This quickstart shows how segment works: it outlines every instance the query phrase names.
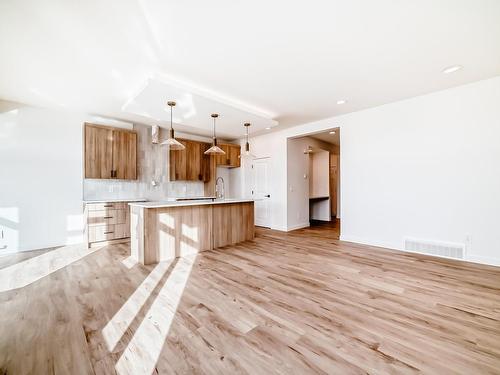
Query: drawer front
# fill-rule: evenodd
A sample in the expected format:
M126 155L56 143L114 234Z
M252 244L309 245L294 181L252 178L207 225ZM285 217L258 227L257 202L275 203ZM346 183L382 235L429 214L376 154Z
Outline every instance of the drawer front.
M117 223L117 210L111 209L110 210L88 211L87 222L88 226L99 225L106 225L104 224L111 225Z
M89 211L104 211L120 209L127 209L128 207L128 203L126 202L116 202L112 203L87 203L86 205Z
M89 226L100 225L125 224L128 222L128 209L111 209L107 210L98 210L100 211L92 210L88 211L87 219L87 223Z
M115 225L101 225L97 226L91 226L88 228L88 232L89 242L96 242L115 239Z

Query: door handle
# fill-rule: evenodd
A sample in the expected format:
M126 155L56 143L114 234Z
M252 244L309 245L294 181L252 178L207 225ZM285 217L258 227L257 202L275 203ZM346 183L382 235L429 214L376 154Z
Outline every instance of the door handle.
M269 198L270 198L270 197L269 193L268 195L263 196Z

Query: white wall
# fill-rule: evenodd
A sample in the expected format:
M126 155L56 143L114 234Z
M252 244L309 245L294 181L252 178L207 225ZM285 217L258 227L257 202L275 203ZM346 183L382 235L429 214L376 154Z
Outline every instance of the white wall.
M398 249L402 248L404 236L457 243L468 243L468 256L472 259L500 264L500 232L498 228L500 207L500 77L339 117L342 128L341 159L342 187L342 239L375 244Z
M294 163L290 156L283 158L287 151L286 139L338 127L342 128L340 152L342 239L398 249L402 249L404 236L457 243L467 243L467 259L500 265L500 233L498 229L500 206L500 76L491 79L366 110L302 125L251 139L252 148L267 147L271 156L276 158L274 165L276 172L288 169L287 176ZM292 193L286 203L277 196L273 212L274 220L281 223L293 218L295 205ZM275 190L287 195L287 179L277 174L273 179ZM293 229L292 219L286 229Z
M16 105L0 113L0 227L4 232L5 239L0 239L0 254L24 250L35 249L82 242L82 124L85 119L83 115L59 111L54 111Z

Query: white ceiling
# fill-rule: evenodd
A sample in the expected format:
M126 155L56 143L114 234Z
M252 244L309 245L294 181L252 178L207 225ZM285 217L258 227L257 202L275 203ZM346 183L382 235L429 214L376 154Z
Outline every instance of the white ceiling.
M250 122L252 131L261 131L278 124L277 122L260 113L252 113L250 109L242 108L236 103L227 103L222 99L210 97L192 92L192 90L175 86L175 82L166 82L156 78L150 78L143 89L122 107L124 113L138 115L155 120L160 123L169 125L170 119L170 109L165 98L176 101L176 105L173 109L172 114L173 123L192 127L193 131L211 129L213 122L211 114L216 113L220 116L217 119L217 134L239 136L243 136L245 131L242 124Z
M122 111L123 106L130 101L150 77L164 77L241 106L279 121L279 128L362 109L490 77L500 75L500 0L329 0L292 1L184 0L84 0L1 0L0 8L0 98L37 105L79 110L125 120L154 124L155 119ZM441 74L442 69L453 64L463 65L465 69L449 75ZM195 127L200 134L210 134L210 121L203 130ZM240 136L243 132L235 127L227 136ZM336 105L338 99L348 99L345 105Z

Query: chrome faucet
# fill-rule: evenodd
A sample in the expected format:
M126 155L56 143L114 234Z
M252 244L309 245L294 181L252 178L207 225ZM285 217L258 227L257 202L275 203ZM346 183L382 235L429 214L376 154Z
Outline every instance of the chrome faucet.
M224 184L224 180L222 177L218 177L216 180L216 187L215 185L216 197L218 199L224 199L225 193ZM219 187L219 181L221 181L221 190Z

